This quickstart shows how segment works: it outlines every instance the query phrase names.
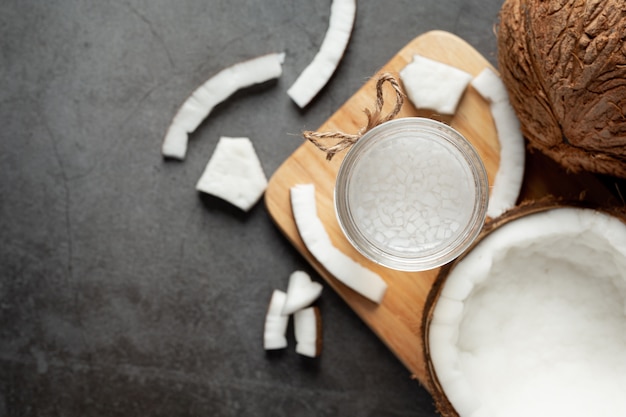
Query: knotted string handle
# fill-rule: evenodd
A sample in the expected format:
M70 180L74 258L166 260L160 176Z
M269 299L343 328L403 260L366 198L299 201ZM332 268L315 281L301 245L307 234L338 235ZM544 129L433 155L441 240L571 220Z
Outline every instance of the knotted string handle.
M392 120L399 113L404 102L405 95L395 77L388 73L383 73L376 82L376 102L375 109L371 111L365 107L364 112L367 117L367 125L361 129L357 134L348 134L341 132L327 132L305 131L303 133L304 138L314 144L317 148L326 153L326 158L329 162L335 154L348 148L358 141L366 132L383 123ZM396 101L394 108L390 113L383 117L382 110L384 104L383 91L383 86L385 82L389 83L395 91ZM326 145L326 141L336 141L334 144Z

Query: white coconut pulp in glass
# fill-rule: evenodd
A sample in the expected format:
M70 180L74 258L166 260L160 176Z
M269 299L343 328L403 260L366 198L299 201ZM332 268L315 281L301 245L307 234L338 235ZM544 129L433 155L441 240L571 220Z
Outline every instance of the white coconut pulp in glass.
M344 232L353 245L366 256L382 265L401 270L422 270L437 267L458 256L474 239L482 227L486 213L488 186L486 172L476 151L460 134L448 126L432 120L419 118L404 118L388 122L368 132L350 149L340 168L335 191L335 199L338 218Z
M626 225L617 218L594 210L575 208L560 208L522 217L500 227L486 237L454 267L445 282L435 305L427 332L430 356L437 379L449 401L461 417L622 416L626 415L626 398L623 391L626 381Z

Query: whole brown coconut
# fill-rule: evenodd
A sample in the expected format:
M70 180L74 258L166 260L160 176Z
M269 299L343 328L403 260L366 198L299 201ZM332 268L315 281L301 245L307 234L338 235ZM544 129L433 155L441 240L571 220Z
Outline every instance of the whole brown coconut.
M626 0L506 0L501 9L498 30L498 62L502 78L507 87L511 102L520 120L523 133L528 140L530 148L538 149L572 172L587 171L626 178Z

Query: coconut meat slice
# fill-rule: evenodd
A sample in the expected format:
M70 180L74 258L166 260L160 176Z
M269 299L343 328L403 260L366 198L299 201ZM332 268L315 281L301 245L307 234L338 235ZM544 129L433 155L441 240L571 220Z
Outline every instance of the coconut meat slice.
M433 311L431 324L428 330L430 359L443 392L461 417L514 417L566 415L570 417L626 415L626 398L623 394L626 377L626 225L616 217L593 210L567 207L555 209L519 218L500 227L485 237L452 270L445 282Z
M282 349L287 347L288 343L286 337L286 332L288 324L289 316L282 315L282 310L284 306L287 296L285 292L278 290L274 290L272 294L265 318L264 333L264 349L269 350Z
M379 275L350 258L334 246L323 224L317 214L315 195L315 186L311 184L298 184L290 188L291 203L293 214L298 231L306 247L317 260L336 278L344 284L365 297L376 303L381 303L387 288L387 284Z
M333 0L331 7L329 25L319 50L313 59L287 91L292 100L301 108L306 107L309 103L327 83L336 69L343 56L349 42L355 19L356 11L356 0Z
M294 313L294 330L296 342L296 353L310 357L316 357L321 354L322 342L322 335L321 316L318 307L310 307L299 310Z
M495 124L500 146L500 165L495 177L490 196L487 213L489 217L494 218L516 205L523 181L525 158L525 143L520 127L520 123L510 103L506 88L500 77L488 66L471 81L472 87L486 100L490 103L490 109Z
M402 69L399 74L406 93L408 97L416 108L433 110L441 114L449 115L454 113L467 86L472 79L472 75L462 70L444 63L416 54L411 62Z
M284 306L282 310L282 315L289 315L308 306L320 296L323 288L320 283L312 281L309 275L303 271L295 271L290 275L287 290L287 298Z
M260 198L267 187L267 179L250 139L245 137L236 138L228 137L221 137L202 175L195 186L197 190L220 198L238 207L244 211L248 211Z
M166 157L183 160L186 156L189 133L193 132L210 113L214 107L225 100L238 90L278 78L282 73L282 65L285 55L284 53L272 53L237 63L222 70L210 78L193 92L182 105L174 117L166 133L162 146L162 154Z

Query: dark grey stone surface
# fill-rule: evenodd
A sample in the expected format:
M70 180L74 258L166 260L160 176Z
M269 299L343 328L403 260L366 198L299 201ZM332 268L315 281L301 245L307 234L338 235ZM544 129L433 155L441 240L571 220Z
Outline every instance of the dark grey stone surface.
M120 0L114 1L76 0L4 0L0 6L0 365L0 416L434 416L431 398L381 342L327 285L319 302L324 322L324 352L318 360L305 360L290 349L278 354L266 354L262 348L263 318L272 289L285 288L289 273L302 268L321 280L272 223L262 202L245 215L219 202L201 196L193 189L220 136L250 136L268 177L301 143L299 131L318 127L380 67L410 40L431 28L457 33L495 63L494 27L502 0L360 0L352 40L341 64L328 86L306 110L300 112L285 92L319 48L328 23L330 1L278 0ZM225 66L274 50L288 53L279 82L243 92L218 107L192 137L186 162L163 161L160 152L161 139L176 109L195 87Z

